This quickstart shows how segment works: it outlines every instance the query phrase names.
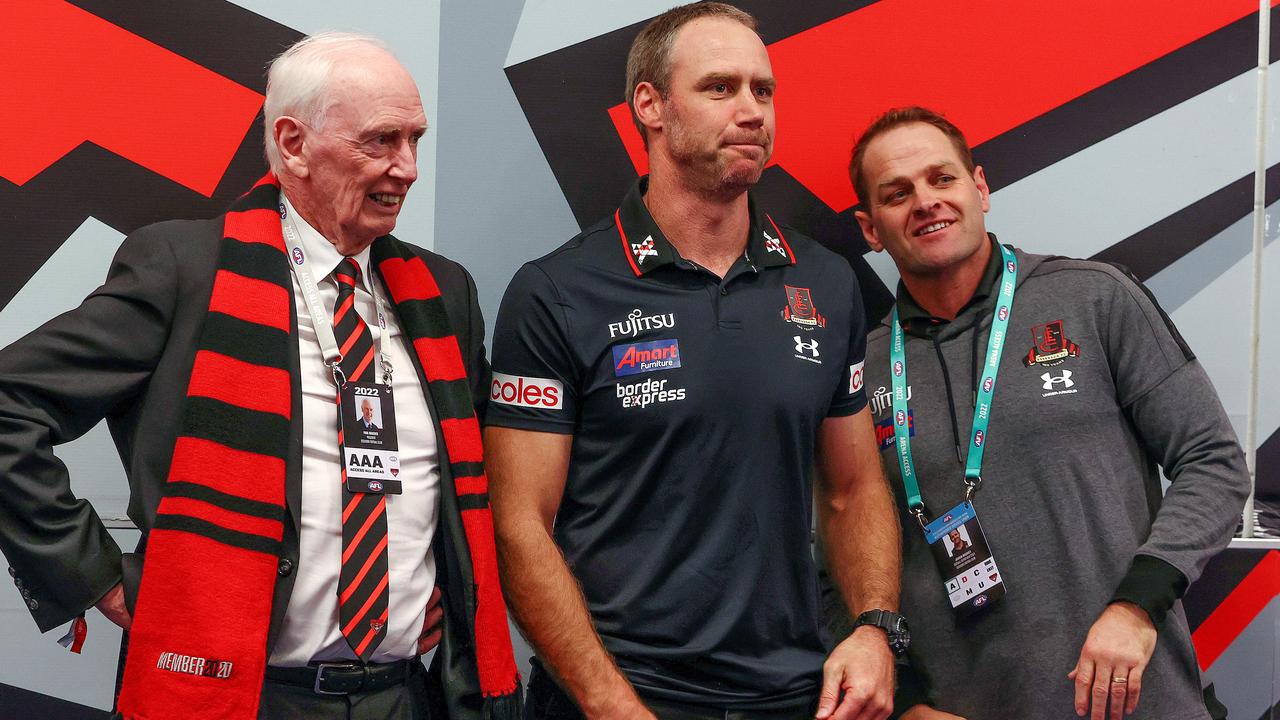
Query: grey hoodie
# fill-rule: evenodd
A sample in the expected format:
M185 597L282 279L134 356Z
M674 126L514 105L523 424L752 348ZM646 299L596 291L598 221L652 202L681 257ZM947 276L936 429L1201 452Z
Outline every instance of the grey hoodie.
M912 628L911 664L922 675L936 708L974 719L1048 720L1074 718L1072 684L1068 679L1090 627L1111 599L1137 555L1158 559L1194 582L1208 560L1229 542L1249 488L1242 451L1209 379L1171 323L1140 284L1115 267L1103 263L1017 253L1021 267L994 398L982 473L985 481L973 502L1008 591L1003 599L966 621L956 621L917 521L908 514L890 427L889 320L870 333L864 373L885 467L902 515L904 559L902 609ZM973 364L984 359L995 299L995 291L974 301L953 321L906 335L913 456L924 501L934 517L961 501L976 378ZM1157 646L1143 680L1136 720L1206 720L1196 658L1180 601L1160 624ZM1162 498L1158 473L1160 467L1173 484Z

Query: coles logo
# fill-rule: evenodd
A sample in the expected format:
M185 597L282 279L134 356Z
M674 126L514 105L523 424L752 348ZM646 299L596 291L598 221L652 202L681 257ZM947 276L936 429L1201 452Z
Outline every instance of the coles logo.
M557 410L562 408L563 385L557 380L509 375L494 371L490 392L490 400L502 404L532 408Z
M861 390L863 386L863 376L864 362L860 362L850 366L850 371L849 394L854 394Z

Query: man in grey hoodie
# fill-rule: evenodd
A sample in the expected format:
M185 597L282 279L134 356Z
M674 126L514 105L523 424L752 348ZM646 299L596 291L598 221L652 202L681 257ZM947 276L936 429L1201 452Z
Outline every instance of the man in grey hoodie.
M942 116L919 107L889 111L869 127L855 148L850 173L864 209L855 215L872 250L889 252L901 274L894 314L870 334L864 370L880 447L904 522L904 571L901 606L912 626L911 673L904 673L896 701L903 718L1010 718L1043 720L1070 717L1202 720L1208 718L1188 626L1179 599L1210 558L1228 543L1249 488L1243 454L1209 379L1174 326L1144 287L1125 270L1105 263L1035 255L999 245L984 227L990 196L982 168L976 167L962 133ZM944 538L963 525L971 551L947 553ZM1159 469L1173 482L1162 498Z

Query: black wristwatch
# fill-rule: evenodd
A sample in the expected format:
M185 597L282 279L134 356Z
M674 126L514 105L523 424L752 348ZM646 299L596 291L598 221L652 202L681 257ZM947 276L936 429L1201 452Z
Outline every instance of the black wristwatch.
M889 646L895 656L900 657L905 653L910 643L910 636L906 619L901 615L891 611L879 609L874 609L861 613L854 622L855 628L865 625L869 625L880 628L886 632Z

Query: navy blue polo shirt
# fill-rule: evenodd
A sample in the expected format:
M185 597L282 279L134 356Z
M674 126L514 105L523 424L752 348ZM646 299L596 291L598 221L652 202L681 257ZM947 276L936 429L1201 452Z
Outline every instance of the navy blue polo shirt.
M644 179L640 180L613 216L590 228L550 254L521 267L507 289L495 328L489 425L574 435L567 481L553 533L581 587L601 639L642 696L748 710L818 692L824 658L816 575L810 553L812 467L816 433L826 417L850 415L865 407L861 371L865 347L864 312L853 273L846 260L773 220L752 202L748 246L723 279L678 255L643 205Z

